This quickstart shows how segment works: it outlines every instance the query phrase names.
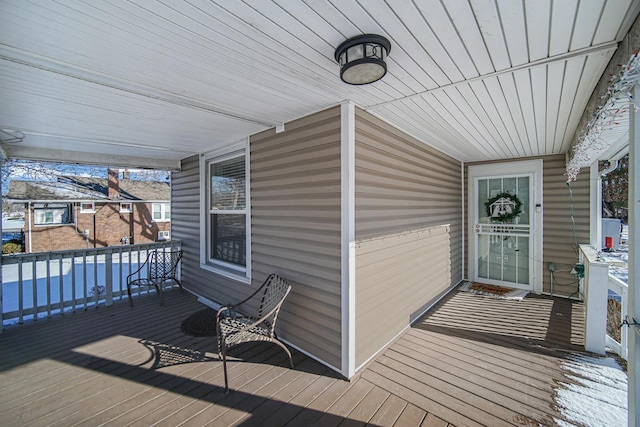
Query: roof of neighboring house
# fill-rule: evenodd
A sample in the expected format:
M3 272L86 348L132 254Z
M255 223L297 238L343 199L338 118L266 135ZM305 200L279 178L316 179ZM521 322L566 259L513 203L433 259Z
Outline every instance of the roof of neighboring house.
M50 200L71 201L75 200L116 201L170 201L170 186L168 182L144 181L123 179L119 180L119 198L110 199L108 195L108 180L101 178L82 177L60 176L56 182L10 180L9 191L6 197L13 200L32 201Z

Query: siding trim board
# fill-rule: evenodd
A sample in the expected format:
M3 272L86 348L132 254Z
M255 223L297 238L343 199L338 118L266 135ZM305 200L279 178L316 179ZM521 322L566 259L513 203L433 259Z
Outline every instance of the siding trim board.
M341 107L341 142L342 218L342 329L342 374L349 379L355 374L356 344L355 300L356 296L355 241L355 105L350 102L344 102Z

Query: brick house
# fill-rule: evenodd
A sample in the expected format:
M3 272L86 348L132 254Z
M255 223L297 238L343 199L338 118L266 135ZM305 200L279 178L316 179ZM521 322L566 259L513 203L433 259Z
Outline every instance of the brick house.
M127 172L122 173L122 179L118 171L109 169L107 179L88 177L60 176L56 182L27 181L11 180L7 197L11 202L24 204L25 214L25 253L88 248L143 243L170 239L170 184L165 182L130 180Z

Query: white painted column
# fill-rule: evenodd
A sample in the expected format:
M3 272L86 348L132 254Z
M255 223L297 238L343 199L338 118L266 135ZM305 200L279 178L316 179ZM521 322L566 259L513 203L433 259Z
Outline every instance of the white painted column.
M597 261L598 257L598 250L588 245L580 245L580 261L585 265L585 273L584 300L586 312L585 333L585 349L588 351L605 355L606 337L607 311L608 275L608 263Z
M598 170L598 161L595 161L590 167L590 244L596 248L600 249L602 245L602 179Z
M355 326L356 306L355 243L355 106L352 102L346 101L341 106L341 233L342 239L341 248L342 312L342 363L341 372L347 378L351 378L355 373L356 330Z
M628 193L629 213L629 276L628 280L629 288L629 303L628 310L630 319L640 320L640 275L640 251L638 245L640 239L640 171L640 117L630 104L629 155L629 168L628 172L629 184ZM628 382L628 425L634 427L640 425L640 416L637 412L640 408L640 334L640 329L636 326L631 326L628 332ZM633 90L633 99L640 99L640 86L636 85Z

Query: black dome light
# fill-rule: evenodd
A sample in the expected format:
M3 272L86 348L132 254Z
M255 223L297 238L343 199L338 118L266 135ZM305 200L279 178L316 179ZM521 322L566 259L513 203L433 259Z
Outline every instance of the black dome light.
M387 68L385 60L391 48L390 42L383 36L371 34L364 34L356 36L345 41L336 48L335 57L341 68L340 75L342 80L346 83L354 85L360 85L372 83L382 78L387 73Z

